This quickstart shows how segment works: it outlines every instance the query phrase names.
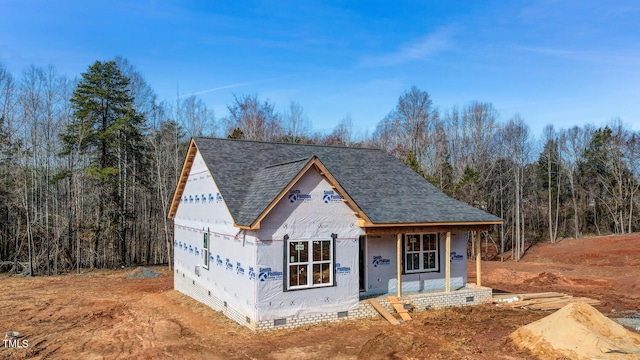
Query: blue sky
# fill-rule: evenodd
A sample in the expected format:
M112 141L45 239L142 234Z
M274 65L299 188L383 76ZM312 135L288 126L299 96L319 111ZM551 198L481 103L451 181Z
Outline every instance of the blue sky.
M410 1L403 2L347 1L56 1L0 0L3 15L0 24L0 60L17 78L28 65L54 65L61 74L75 78L96 60L109 60L119 55L125 57L142 73L161 100L174 101L177 95L197 94L214 110L217 120L227 115L226 106L236 94L257 94L263 99L269 99L282 112L292 100L301 103L317 131L329 132L344 116L351 115L355 132L371 134L378 122L394 107L400 94L413 85L428 92L441 113L456 105L462 107L475 100L492 103L505 122L517 112L538 136L547 123L562 128L589 123L599 127L617 116L635 131L640 129L640 2L634 1Z

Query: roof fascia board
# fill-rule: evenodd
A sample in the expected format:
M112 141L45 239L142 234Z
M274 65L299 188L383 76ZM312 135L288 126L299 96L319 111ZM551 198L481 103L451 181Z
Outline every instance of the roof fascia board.
M485 225L462 225L440 226L408 226L386 227L371 227L365 228L365 234L370 235L397 234L398 233L430 233L453 232L482 231L489 231L491 226L487 224Z
M315 156L315 164L320 171L320 175L326 178L334 188L338 191L345 201L348 206L353 210L355 215L360 219L364 220L365 223L371 223L371 221L365 213L359 208L355 202L342 187L335 177L331 174L321 161Z
M260 229L260 223L291 189L312 167L316 167L321 176L325 177L329 182L340 194L346 202L349 207L353 210L355 215L363 219L367 222L370 222L369 218L363 212L348 195L333 176L317 157L318 156L313 156L308 162L284 188L269 204L265 209L249 227L237 225L233 225L242 229L255 230Z
M365 227L372 228L379 227L414 227L421 226L419 227L440 226L464 226L487 225L499 225L505 222L501 220L497 220L495 221L488 221L466 222L443 222L421 223L376 223L368 222L362 225Z
M181 198L188 179L189 174L195 158L195 156L198 151L197 145L192 137L189 146L183 165L178 183L176 186L168 215L169 220L175 217L179 203L179 199Z

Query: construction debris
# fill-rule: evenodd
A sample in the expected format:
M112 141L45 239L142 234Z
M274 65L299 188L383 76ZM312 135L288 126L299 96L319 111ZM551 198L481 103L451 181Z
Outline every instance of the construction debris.
M620 324L621 324L630 328L634 329L635 331L640 333L640 312L638 312L638 313L630 315L625 316L621 318L614 318L613 320Z
M394 308L396 311L404 321L408 321L412 320L411 316L408 313L408 309L404 306L408 304L406 304L401 302L394 296L389 296L388 299L390 303Z
M8 331L5 336L5 339L16 339L22 337L20 332L16 331Z
M600 305L600 301L584 297L575 297L563 293L553 292L547 292L543 293L511 294L493 294L493 303L499 306L506 306L514 308L521 308L531 310L557 310L568 304L579 302L591 305Z
M384 309L380 303L375 299L368 299L369 303L388 321L393 325L397 325L401 323L390 313Z
M138 267L132 271L127 274L126 277L128 279L142 279L160 277L161 275L152 270L149 269L145 267Z
M399 320L395 317L380 304L377 299L369 299L368 302L388 321L393 325L397 325L404 321L411 321L412 319L408 313L414 309L413 305L407 301L401 301L395 296L388 296L387 301L388 299L389 304L394 308L396 313L400 316L401 320Z

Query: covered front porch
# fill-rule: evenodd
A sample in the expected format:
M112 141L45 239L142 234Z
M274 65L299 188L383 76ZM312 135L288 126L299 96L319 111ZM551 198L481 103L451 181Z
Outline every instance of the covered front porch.
M447 294L453 292L475 291L482 288L479 231L488 231L491 224L467 223L469 224L435 224L412 226L373 226L365 228L366 235L360 238L360 300L374 297L379 298L391 295L401 298L406 296L415 297L421 295L433 298L437 294ZM475 279L467 279L467 251L469 235L471 236L475 257L476 275Z
M365 228L366 235L360 238L360 256L361 290L359 294L360 301L356 308L349 312L352 317L377 316L379 311L375 309L371 300L392 314L399 310L391 303L399 301L417 311L449 307L476 305L492 302L492 289L481 286L480 232L489 230L491 224L475 224L434 224L419 226L377 226ZM475 279L467 279L467 252L468 236L471 236L471 242L474 247L476 274ZM386 254L394 259L376 254L387 248ZM382 286L376 287L381 282Z

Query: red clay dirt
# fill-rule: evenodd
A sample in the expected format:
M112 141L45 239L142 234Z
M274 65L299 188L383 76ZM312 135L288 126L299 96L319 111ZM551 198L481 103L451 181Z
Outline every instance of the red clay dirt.
M601 301L601 305L596 308L607 315L627 311L640 311L640 234L635 234L563 240L555 244L545 243L539 244L529 249L520 262L482 262L482 284L494 288L494 293L500 290L510 292L562 292L575 296L590 297ZM469 280L475 279L475 268L469 264Z
M412 313L413 321L394 326L379 318L320 325L256 334L207 307L173 290L173 274L167 268L153 267L162 277L142 279L126 279L133 269L88 272L78 275L29 278L0 275L0 332L18 331L28 343L28 347L8 348L0 343L0 359L103 359L319 359L535 359L535 355L517 348L507 337L519 327L544 317L550 313L503 308L487 305ZM504 291L523 292L558 291L577 296L586 296L603 301L598 309L609 316L637 309L640 302L640 233L627 236L619 236L562 241L556 245L543 244L533 247L521 262L483 262L483 284ZM470 282L475 280L475 266L470 262Z

